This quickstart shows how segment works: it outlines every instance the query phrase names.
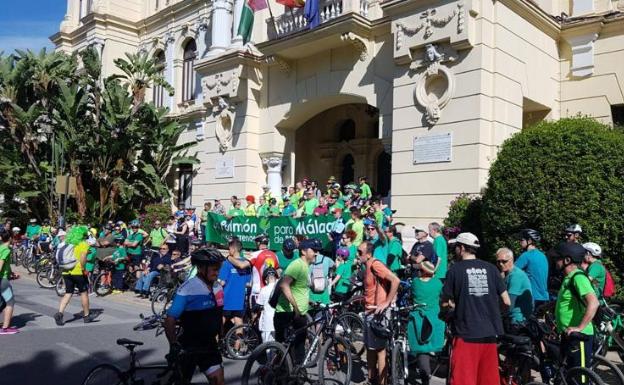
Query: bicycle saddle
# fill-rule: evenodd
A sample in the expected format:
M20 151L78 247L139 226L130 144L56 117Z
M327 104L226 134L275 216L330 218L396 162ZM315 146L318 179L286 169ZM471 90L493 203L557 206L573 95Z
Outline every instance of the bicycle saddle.
M119 345L123 346L128 347L140 346L143 345L143 342L137 341L132 340L124 338L120 338L122 339L117 339L116 343Z
M516 345L528 345L532 342L530 338L531 337L506 334L499 337L499 340L503 342L510 343Z

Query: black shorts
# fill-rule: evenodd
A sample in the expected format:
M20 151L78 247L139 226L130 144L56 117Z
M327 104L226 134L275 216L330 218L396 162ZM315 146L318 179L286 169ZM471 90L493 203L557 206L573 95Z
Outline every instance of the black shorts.
M226 318L231 318L235 317L240 318L244 318L245 311L243 310L223 310L223 317Z
M77 289L80 294L88 290L88 282L86 277L82 275L63 275L63 279L65 284L65 290L66 294L73 294L76 288Z
M217 367L222 367L222 358L218 352L213 354L190 355L184 358L184 361L180 363L180 367L184 380L190 382L197 366L202 373L209 375L216 371Z

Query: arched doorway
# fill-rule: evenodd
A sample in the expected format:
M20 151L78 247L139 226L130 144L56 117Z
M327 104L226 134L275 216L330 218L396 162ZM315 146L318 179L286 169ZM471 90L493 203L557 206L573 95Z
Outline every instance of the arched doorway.
M294 173L295 180L300 180L306 177L318 181L320 186L324 186L328 177L334 176L343 186L348 183L355 182L359 176L368 175L370 186L374 188L378 185L379 172L377 154L383 152L383 145L379 136L379 112L377 108L364 103L352 103L336 106L328 109L311 118L296 130L294 138L294 152L295 156ZM389 174L382 182L385 191L389 190Z
M377 162L377 182L376 187L377 193L382 197L387 197L390 190L391 180L391 155L384 150L378 157Z

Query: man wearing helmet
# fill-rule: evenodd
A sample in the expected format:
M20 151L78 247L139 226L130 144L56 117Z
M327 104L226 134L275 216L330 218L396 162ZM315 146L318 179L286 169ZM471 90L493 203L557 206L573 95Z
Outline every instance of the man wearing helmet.
M578 224L572 224L565 229L565 238L567 242L580 243L580 239L583 232L581 226Z
M600 259L602 255L602 250L600 246L593 242L587 242L582 245L585 250L585 256L581 267L585 270L593 285L598 298L602 298L606 282L606 269Z
M586 252L580 244L573 242L561 242L552 253L556 262L556 266L563 274L564 279L558 294L555 310L555 318L558 332L561 333L561 352L567 355L567 362L569 368L578 366L591 367L591 359L593 355L592 342L594 331L592 320L598 308L599 303L591 283L579 266L583 262Z
M165 321L165 333L171 347L170 356L174 356L182 349L190 349L201 350L201 354L194 354L187 356L181 364L184 381L189 383L197 366L212 385L224 385L224 374L221 355L218 347L217 336L221 334L221 322L224 297L223 290L217 279L223 258L218 250L211 248L198 250L191 255L191 261L198 269L197 275L180 286L167 313ZM176 331L176 325L178 321L184 332L178 337Z
M297 246L295 240L292 238L286 238L283 243L282 250L277 252L278 264L280 269L283 271L287 268L290 263L299 258L299 250L297 250Z
M541 236L536 230L530 229L524 229L519 233L520 241L520 245L523 252L518 258L514 266L524 271L527 275L531 284L532 293L536 309L541 305L549 301L548 285L549 263L544 253L536 247L541 240Z
M500 301L508 308L511 302L504 283L496 267L487 262L477 259L476 253L480 245L478 238L473 233L460 233L454 242L455 254L460 259L448 270L441 297L442 308L453 308L453 314L451 319L453 335L452 347L453 351L450 364L450 383L455 385L464 383L478 385L490 385L500 383L499 374L497 344L497 336L504 334L501 314Z
M251 296L252 304L255 304L256 299L260 292L260 289L265 286L264 282L262 280L262 274L267 267L272 267L276 269L279 267L278 259L275 253L268 249L269 240L268 236L262 234L255 238L255 241L259 251L254 252L249 260L245 259L238 259L234 258L229 255L226 258L233 266L239 269L244 269L251 268L252 272L252 283Z

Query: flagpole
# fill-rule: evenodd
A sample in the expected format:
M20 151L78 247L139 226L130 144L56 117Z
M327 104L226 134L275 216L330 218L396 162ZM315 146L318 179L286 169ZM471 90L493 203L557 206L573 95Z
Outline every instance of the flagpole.
M274 28L277 38L279 35L279 33L277 29L276 24L272 11L270 4L270 1L272 0L267 0L267 5L271 19L273 23Z

